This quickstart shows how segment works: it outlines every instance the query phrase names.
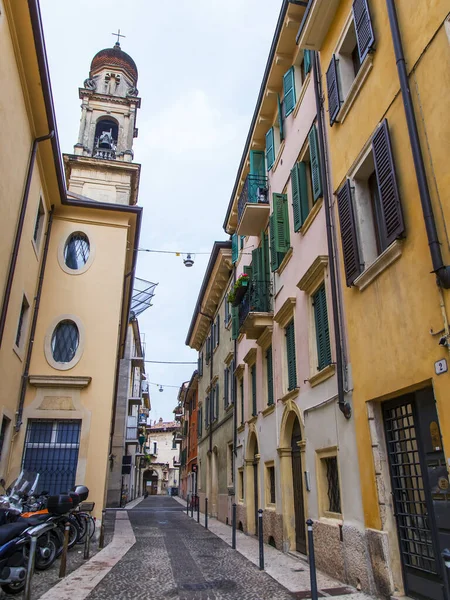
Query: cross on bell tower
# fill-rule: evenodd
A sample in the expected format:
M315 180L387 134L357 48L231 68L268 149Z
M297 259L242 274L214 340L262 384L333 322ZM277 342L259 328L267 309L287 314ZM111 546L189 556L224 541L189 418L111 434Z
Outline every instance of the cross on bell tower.
M136 204L139 174L139 166L134 164L133 141L139 132L135 126L137 110L140 106L137 87L138 71L134 60L120 48L120 38L126 38L119 30L112 34L118 38L112 48L106 48L98 52L92 60L88 77L84 82L84 87L79 89L79 96L82 101L82 112L78 140L74 147L74 153L77 158L73 160L65 156L69 190L99 201L121 204ZM89 181L86 181L86 168L89 163ZM108 163L108 180L106 180L104 171ZM111 169L112 165L117 166L115 177ZM125 170L123 163L129 163L129 167ZM124 175L128 172L128 181ZM81 162L86 163L83 168Z

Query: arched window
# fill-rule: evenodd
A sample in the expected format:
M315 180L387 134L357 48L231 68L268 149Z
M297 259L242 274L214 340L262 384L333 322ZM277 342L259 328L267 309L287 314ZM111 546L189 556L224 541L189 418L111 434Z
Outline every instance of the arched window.
M90 246L88 237L84 233L76 232L71 234L67 241L64 251L64 257L65 263L70 269L77 270L83 267L87 263L90 252Z
M52 336L51 345L52 355L54 360L59 363L68 363L72 361L78 348L79 342L79 333L77 325L72 320L64 320L59 322L54 331Z
M96 125L94 146L95 146L94 157L98 154L101 158L105 152L109 154L114 153L114 156L108 156L108 158L115 158L115 152L117 147L118 135L118 124L111 119L105 118L99 120Z

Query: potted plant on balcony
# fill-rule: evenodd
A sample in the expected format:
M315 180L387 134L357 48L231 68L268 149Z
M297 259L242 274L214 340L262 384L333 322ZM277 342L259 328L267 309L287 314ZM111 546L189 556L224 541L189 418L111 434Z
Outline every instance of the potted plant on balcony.
M249 282L249 274L244 273L239 276L229 294L228 295L228 302L232 304L235 307L239 305L246 293L248 288Z

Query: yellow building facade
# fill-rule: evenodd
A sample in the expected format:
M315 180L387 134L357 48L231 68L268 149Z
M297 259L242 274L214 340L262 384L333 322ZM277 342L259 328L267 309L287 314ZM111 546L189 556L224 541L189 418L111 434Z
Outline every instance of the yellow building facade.
M449 333L448 327L450 246L448 232L450 209L448 156L450 148L450 26L447 2L411 0L346 0L326 2L316 0L308 4L307 15L296 37L301 48L319 51L324 102L323 119L326 124L334 205L333 216L336 232L350 363L348 385L353 389L352 402L356 427L363 505L375 586L381 596L406 594L415 598L449 598L442 551L450 546L450 501L448 473L450 462L450 425L448 355Z
M120 187L113 181L117 194L88 196L67 188L59 146L38 2L5 2L1 4L0 22L2 54L1 69L5 84L0 117L4 143L0 163L1 225L0 287L2 295L0 320L1 432L0 476L9 481L23 468L41 472L41 484L52 493L62 492L76 483L87 485L98 516L104 504L115 404L118 363L125 344L142 210L135 205L139 178L139 165L122 166L133 158L130 152L120 154L120 144L115 144L114 156L97 157L93 139L90 158L82 157L90 174L91 188L95 187L95 172L105 188L105 171L114 169L113 160L122 163L115 171L120 173ZM111 65L132 91L129 105L138 103L132 59ZM104 94L107 105L109 90L94 88L91 80L102 76L109 60L102 55L103 59L92 65L86 94ZM66 171L77 171L77 156L65 156ZM105 109L91 129L96 133ZM124 105L125 91L116 103ZM132 138L123 142L130 151ZM125 55L119 47L113 57Z

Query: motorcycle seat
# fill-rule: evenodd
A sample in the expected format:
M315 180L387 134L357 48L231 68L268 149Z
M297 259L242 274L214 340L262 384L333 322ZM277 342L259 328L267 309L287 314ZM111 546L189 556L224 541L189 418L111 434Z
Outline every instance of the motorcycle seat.
M11 523L4 525L0 526L0 545L4 545L9 541L20 535L23 531L29 527L29 523L28 525L27 522L14 522L16 523Z
M27 527L38 525L45 522L49 520L49 514L47 513L45 514L39 514L24 518L22 516L21 521L26 524Z

